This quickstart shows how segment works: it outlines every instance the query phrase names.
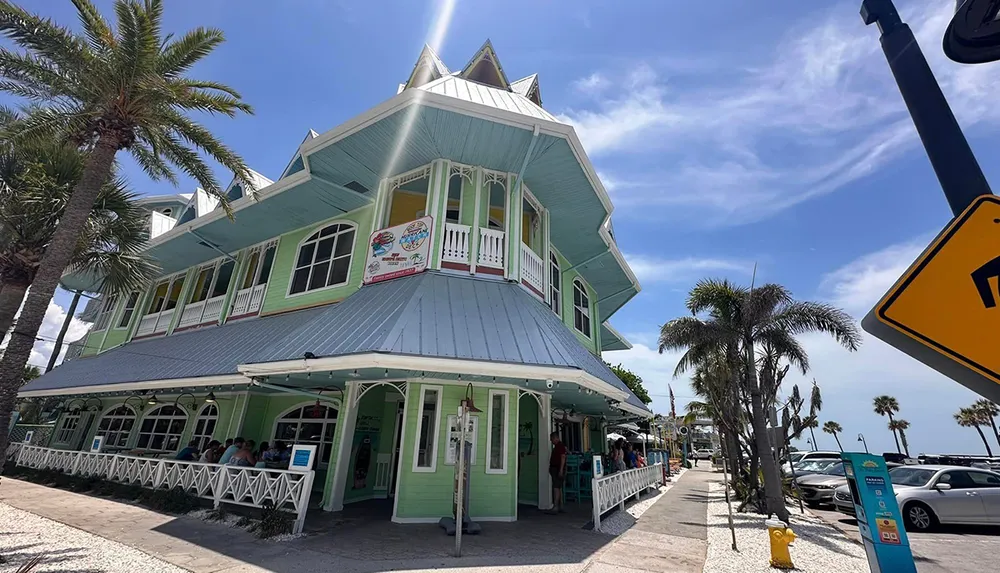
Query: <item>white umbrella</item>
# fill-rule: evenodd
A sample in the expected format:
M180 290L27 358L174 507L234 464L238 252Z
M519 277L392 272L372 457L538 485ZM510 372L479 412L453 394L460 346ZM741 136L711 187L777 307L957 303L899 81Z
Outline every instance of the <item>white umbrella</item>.
M617 433L607 433L607 439L610 441L616 441L619 439L625 439L625 437Z

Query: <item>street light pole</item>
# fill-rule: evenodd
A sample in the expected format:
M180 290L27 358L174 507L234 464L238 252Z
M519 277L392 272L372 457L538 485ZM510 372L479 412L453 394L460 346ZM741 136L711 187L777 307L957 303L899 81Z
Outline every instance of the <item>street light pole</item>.
M933 168L953 213L956 217L979 196L993 193L976 159L909 26L902 22L891 0L863 0L860 12L865 25L877 24L881 33L880 42L891 71Z
M865 450L866 453L870 453L867 444L863 435L863 434L859 433L857 442L858 441L863 443Z

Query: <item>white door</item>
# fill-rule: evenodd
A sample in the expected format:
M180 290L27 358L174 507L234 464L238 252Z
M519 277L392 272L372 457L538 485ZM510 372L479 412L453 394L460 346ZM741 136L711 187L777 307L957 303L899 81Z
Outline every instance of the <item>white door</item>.
M945 483L951 486L951 490L941 491L930 491L931 495L927 498L940 521L946 523L986 523L985 508L981 497L976 489L975 485L967 470L951 470L940 475L936 483L940 484Z
M970 477L975 484L975 491L983 503L986 516L986 523L1000 525L1000 475L989 472L969 471Z

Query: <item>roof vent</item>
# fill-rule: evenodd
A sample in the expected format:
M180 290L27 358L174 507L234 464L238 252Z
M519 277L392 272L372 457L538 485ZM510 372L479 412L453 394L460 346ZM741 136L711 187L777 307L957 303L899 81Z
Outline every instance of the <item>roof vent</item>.
M369 192L369 189L357 181L350 181L344 185L344 187L363 194Z

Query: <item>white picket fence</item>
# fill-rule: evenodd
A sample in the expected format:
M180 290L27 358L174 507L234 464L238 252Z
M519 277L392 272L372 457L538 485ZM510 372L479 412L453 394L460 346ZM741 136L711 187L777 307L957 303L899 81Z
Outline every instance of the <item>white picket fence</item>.
M592 478L593 516L594 531L600 531L600 516L616 507L624 511L624 501L633 496L637 498L642 492L663 483L663 463L656 463L645 467L618 472L599 478Z
M155 489L171 489L179 487L189 494L212 500L216 507L224 503L260 508L271 502L275 507L296 513L293 534L302 531L315 473L248 467L240 467L165 459L146 458L126 455L71 451L21 445L16 464L30 468L61 470L70 475L93 477Z
M19 452L24 443L21 442L9 442L7 447L5 453L3 460L8 460L13 459Z

